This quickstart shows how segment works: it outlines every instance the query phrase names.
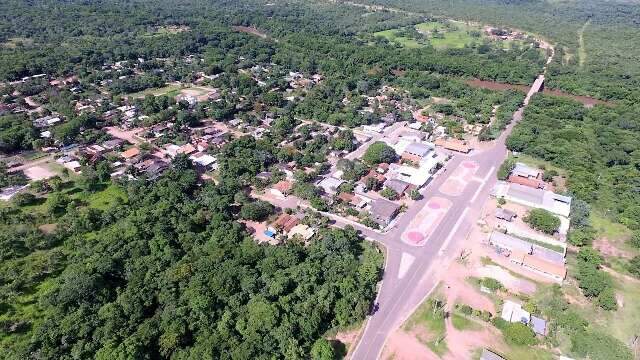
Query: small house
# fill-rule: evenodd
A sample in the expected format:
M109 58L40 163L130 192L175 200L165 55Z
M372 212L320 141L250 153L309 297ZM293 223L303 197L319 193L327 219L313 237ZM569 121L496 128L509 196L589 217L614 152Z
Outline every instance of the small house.
M383 227L388 225L395 217L398 213L400 209L399 205L393 202L383 199L375 199L372 203L369 211L374 221Z

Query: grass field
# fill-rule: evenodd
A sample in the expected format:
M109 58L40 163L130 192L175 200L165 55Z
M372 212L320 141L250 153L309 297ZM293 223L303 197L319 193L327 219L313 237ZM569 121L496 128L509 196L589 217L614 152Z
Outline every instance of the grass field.
M142 98L148 95L152 95L156 96L165 95L171 97L178 95L181 89L181 86L173 84L158 88L154 88L146 89L139 92L133 93L126 95L129 97L138 98Z
M480 25L473 25L456 21L440 22L432 21L415 25L416 30L427 37L427 39L419 40L400 35L400 29L392 29L376 32L374 36L384 37L391 41L397 42L403 46L410 48L418 48L430 45L437 49L454 48L461 48L476 43L480 43L487 39ZM507 49L514 43L524 43L521 41L501 41L502 46Z
M406 322L403 326L404 331L410 332L417 327L421 327L428 331L429 338L416 337L435 353L439 355L445 354L448 350L448 348L445 340L446 334L445 316L439 315L439 311L433 312L433 301L440 298L437 291L434 294L422 303Z
M482 326L474 320L470 319L464 315L454 312L451 315L451 319L453 327L458 330L462 331L469 330L474 331L482 329Z

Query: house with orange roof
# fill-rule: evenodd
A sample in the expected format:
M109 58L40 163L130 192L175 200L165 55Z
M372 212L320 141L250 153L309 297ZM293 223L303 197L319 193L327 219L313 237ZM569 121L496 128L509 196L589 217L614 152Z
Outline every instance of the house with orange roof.
M270 190L271 194L281 198L285 198L291 191L293 186L292 182L284 180L282 180L275 184Z
M128 149L120 154L125 160L130 160L140 155L140 150L136 147L132 147Z

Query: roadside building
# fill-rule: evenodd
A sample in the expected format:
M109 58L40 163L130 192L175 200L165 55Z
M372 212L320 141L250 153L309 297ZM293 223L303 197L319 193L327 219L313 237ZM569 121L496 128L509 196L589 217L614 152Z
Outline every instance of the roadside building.
M545 184L541 179L529 178L522 177L516 176L512 174L508 177L507 181L511 183L517 184L529 187L536 189L543 189L545 186Z
M384 227L388 225L395 217L398 214L400 207L399 205L393 202L383 199L375 199L371 204L370 213L374 221L375 221L380 225Z
M532 179L541 179L542 175L542 171L534 168L522 163L516 163L512 171L511 170L511 175L523 178Z
M565 257L564 252L558 252L540 245L529 242L524 239L519 238L497 231L493 231L489 238L489 244L494 247L497 253L509 258L510 262L554 281L561 283L566 276Z
M426 144L415 142L413 142L405 147L404 151L401 155L401 158L404 160L410 161L416 164L420 163L428 154L432 152L433 148Z
M463 153L469 153L472 149L469 144L465 141L451 138L447 139L440 138L435 141L435 144L449 150L451 150Z
M552 213L568 218L570 214L572 197L560 195L547 190L537 189L522 185L512 183L498 182L492 191L492 195L498 198L502 197L506 200L514 202L528 207L544 209Z

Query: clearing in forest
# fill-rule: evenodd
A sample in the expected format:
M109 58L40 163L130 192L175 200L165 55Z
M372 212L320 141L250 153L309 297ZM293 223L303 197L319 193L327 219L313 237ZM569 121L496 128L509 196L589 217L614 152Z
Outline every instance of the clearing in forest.
M581 68L583 67L586 60L587 55L585 46L584 41L584 33L586 29L590 23L591 20L589 18L578 32L579 40L579 47L578 51L579 61L579 67Z

